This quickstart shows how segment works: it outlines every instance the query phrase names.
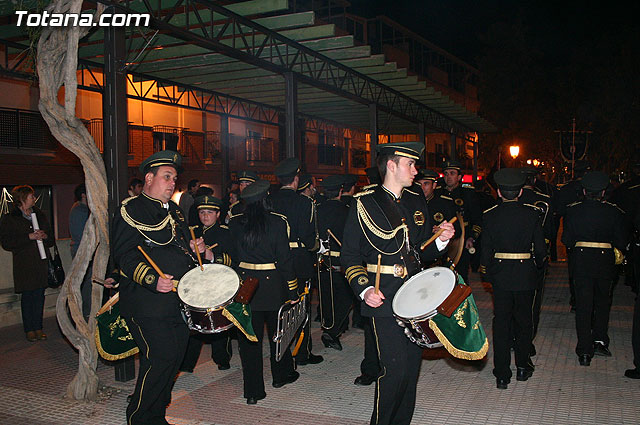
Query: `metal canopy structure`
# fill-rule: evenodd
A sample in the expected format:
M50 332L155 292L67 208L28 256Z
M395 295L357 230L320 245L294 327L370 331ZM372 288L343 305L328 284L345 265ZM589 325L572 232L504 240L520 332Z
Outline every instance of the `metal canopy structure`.
M145 100L245 118L261 122L278 123L278 115L287 111L286 76L294 81L298 114L360 129L369 129L371 124L371 105L377 109L379 131L389 134L416 134L420 123L426 133L449 133L463 139L471 132L483 133L496 131L494 126L418 78L380 54L373 55L369 46L357 44L352 36L329 24L318 23L313 12L288 13L288 0L252 0L221 5L207 0L96 0L112 8L111 13L150 13L151 19L149 28L127 28L127 46L126 67L130 98ZM23 28L9 24L0 27L0 45L4 47L4 59L0 65L0 73L19 75L19 61L26 46ZM103 68L105 55L105 30L94 26L94 31L82 40L79 51L80 66L90 72ZM79 87L102 92L101 76L86 77L84 73ZM11 15L6 5L0 15Z

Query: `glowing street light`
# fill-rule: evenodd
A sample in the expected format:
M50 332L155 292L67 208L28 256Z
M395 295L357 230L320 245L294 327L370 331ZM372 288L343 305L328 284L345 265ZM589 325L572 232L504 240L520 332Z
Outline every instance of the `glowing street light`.
M509 149L510 154L514 160L516 159L519 154L519 146L515 145L514 146L510 146Z

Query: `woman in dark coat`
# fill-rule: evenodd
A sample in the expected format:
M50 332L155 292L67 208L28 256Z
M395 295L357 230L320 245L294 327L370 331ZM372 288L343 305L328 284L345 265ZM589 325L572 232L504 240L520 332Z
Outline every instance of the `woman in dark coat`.
M286 218L270 211L265 198L270 185L268 181L259 180L246 188L240 196L246 204L245 212L233 216L229 224L230 232L235 239L230 252L242 280L255 276L259 281L258 288L250 303L252 314L252 325L257 337L258 342L251 342L242 333L238 332L238 340L244 380L244 396L247 400L247 404L255 404L266 396L264 385L262 361L262 341L266 324L271 353L270 358L273 381L271 386L278 388L295 381L300 375L294 370L291 352L287 349L281 361L276 361L276 344L272 341L277 328L277 317L279 308L285 301L297 299L297 281L293 267L293 262L289 247L288 228Z
M13 253L13 271L15 292L21 294L21 305L23 325L27 340L31 341L42 340L47 338L43 331L43 313L46 287L48 283L47 276L47 259L41 259L37 245L37 241L42 240L47 251L53 244L53 237L50 237L51 231L49 223L42 211L35 207L35 197L33 188L26 185L15 187L12 192L14 206L10 212L0 220L0 242L3 248ZM33 230L31 213L36 214L40 230Z

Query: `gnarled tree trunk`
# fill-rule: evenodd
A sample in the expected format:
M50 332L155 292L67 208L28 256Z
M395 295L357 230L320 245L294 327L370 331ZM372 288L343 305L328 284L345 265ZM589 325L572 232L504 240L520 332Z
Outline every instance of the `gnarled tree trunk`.
M93 276L103 278L107 267L109 252L108 214L107 210L108 200L106 173L102 157L91 135L76 114L78 41L86 34L88 27L44 27L38 41L37 58L37 68L40 92L39 109L55 138L79 158L84 170L88 204L91 213L86 223L81 243L57 300L56 313L62 332L79 351L79 362L77 374L67 388L66 396L76 399L96 399L99 383L96 371L98 356L94 336L96 324L95 315L100 306L102 297L102 287L93 283L90 318L87 323L82 314L80 287L89 264L93 260ZM46 9L51 13L81 13L82 0L54 0ZM64 86L65 99L62 105L58 100L58 92ZM103 6L99 5L97 15L101 13Z

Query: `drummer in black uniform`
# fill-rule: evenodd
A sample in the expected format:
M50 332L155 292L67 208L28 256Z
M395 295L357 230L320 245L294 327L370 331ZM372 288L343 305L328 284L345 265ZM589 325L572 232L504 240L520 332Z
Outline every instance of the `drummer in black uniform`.
M581 365L589 366L593 355L611 356L609 349L608 325L611 302L611 288L616 274L614 249L623 250L627 243L627 236L624 230L623 213L618 207L603 200L605 191L609 181L608 174L596 171L585 174L580 181L585 199L569 205L566 210L563 227L562 241L570 250L570 265L574 280L576 308L576 327L578 339L576 350Z
M178 280L190 269L197 265L189 230L183 212L171 199L181 165L181 156L175 152L167 150L154 153L141 164L140 170L144 178L143 192L137 196L124 201L115 216L113 227L113 258L121 270L120 287L120 303L121 313L140 351L140 365L135 390L127 409L127 424L165 423L166 406L170 403L174 379L185 353L189 332L180 310L179 299L173 290ZM197 247L207 260L213 260L213 252L205 249L203 239L197 239ZM142 247L165 275L161 277L138 249L138 245Z
M293 259L289 247L289 224L284 216L270 211L266 199L270 184L265 180L258 180L243 191L241 195L246 207L244 212L232 218L229 224L230 233L235 236L230 255L237 263L236 268L242 280L253 277L259 280L257 289L251 300L252 323L258 342L253 342L248 340L242 332L237 333L244 380L244 396L249 404L254 404L267 396L264 387L262 345L265 323L271 352L270 356L272 379L272 387L278 388L296 381L300 375L294 369L291 353L288 348L280 361L276 361L276 343L272 340L277 330L279 308L288 300L296 300L298 296L298 285L294 270Z
M529 355L533 328L531 311L534 298L538 273L546 254L546 250L540 214L537 208L517 202L526 178L518 169L504 168L495 173L495 178L502 203L485 211L483 217L482 258L480 270L486 274L493 287L494 307L493 333L494 353L494 375L499 389L506 389L512 375L510 367L511 327L514 326L515 344L515 357L518 381L526 381L532 376L534 368Z
M218 198L208 195L195 198L194 206L198 212L199 221L204 223L193 230L197 238L202 237L207 248L211 250L217 257L221 258L222 264L231 266L231 259L228 253L231 247L231 237L227 225L219 224L220 212L223 202ZM205 334L194 332L190 335L187 349L180 371L192 372L199 357L203 342L209 342L211 346L211 358L218 366L218 370L228 370L230 366L230 361L232 354L231 337L236 328L218 333L210 334Z
M345 179L345 175L332 175L325 178L322 183L328 200L318 207L318 228L322 246L320 252L322 256L322 262L320 272L320 288L321 322L323 330L322 341L325 347L342 350L342 346L339 337L348 321L348 317L352 302L352 294L340 263L340 253L344 227L349 209L341 200L342 189Z
M279 163L275 168L274 173L283 186L269 197L273 207L274 211L286 217L290 227L290 238L289 243L294 261L294 267L301 290L304 286L309 284L315 273L313 257L312 252L316 252L318 247L315 218L315 209L312 200L295 192L299 184L300 161L296 158L287 158ZM304 328L304 337L298 353L295 357L297 365L316 364L324 361L322 356L312 354L312 342L310 332L310 320Z
M458 162L454 160L448 160L445 164L443 170L445 186L436 190L436 196L445 196L452 199L457 208L457 211L461 213L464 221L465 235L465 240L455 242L464 244L461 256L456 267L456 271L461 275L465 282L468 282L468 273L470 261L470 255L469 250L474 247L475 242L479 237L482 229L481 226L482 213L477 196L473 187L469 186L462 186L462 165Z
M434 228L440 225L445 220L450 220L455 217L457 208L452 199L445 195L435 195L436 181L439 177L437 172L427 169L421 169L416 176L414 181L420 188L426 199L429 211ZM460 224L455 221L454 226L456 234L460 234Z
M407 338L402 327L398 325L392 311L391 304L396 292L407 279L421 270L417 246L432 235L430 218L424 197L406 189L412 185L416 171L415 164L424 149L424 143L410 142L379 144L377 162L384 184L356 198L355 204L350 210L345 227L341 255L341 262L352 290L363 300L362 315L371 321L378 349L378 356L383 371L377 379L371 424L410 424L415 406L417 382L421 360L422 349ZM440 254L454 233L453 225L443 222L444 233L432 244L419 254L425 260L433 259ZM374 288L379 276L379 292Z

